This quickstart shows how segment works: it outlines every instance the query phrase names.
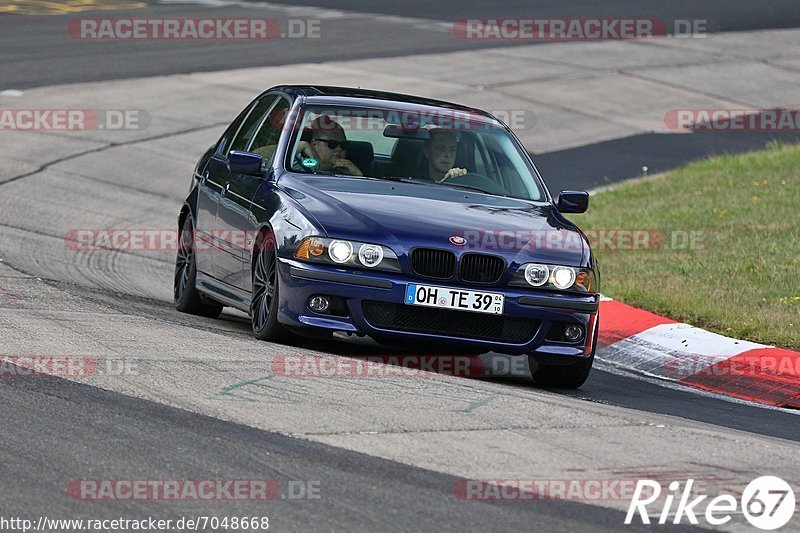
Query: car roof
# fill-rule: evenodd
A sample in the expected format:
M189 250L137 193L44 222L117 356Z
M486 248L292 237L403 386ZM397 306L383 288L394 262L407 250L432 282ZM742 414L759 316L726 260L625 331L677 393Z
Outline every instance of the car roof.
M305 85L284 85L273 87L266 92L279 91L295 96L302 96L306 98L308 104L316 104L329 105L333 104L357 106L378 106L403 110L430 108L447 109L467 113L476 118L481 117L491 122L499 124L496 118L483 110L445 101L404 94L366 89L329 86Z

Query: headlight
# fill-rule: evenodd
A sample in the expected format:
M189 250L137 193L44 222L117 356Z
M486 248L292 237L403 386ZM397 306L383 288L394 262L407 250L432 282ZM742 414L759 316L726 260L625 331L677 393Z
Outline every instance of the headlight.
M576 273L572 268L559 266L552 271L551 281L555 287L561 290L569 289L574 283L576 279Z
M383 248L381 246L368 244L364 244L359 248L358 257L361 264L370 268L374 267L380 264L384 256Z
M346 241L335 240L330 243L328 250L329 256L334 262L339 264L347 262L352 257L353 251L353 245Z
M591 269L556 265L550 265L534 263L529 263L521 266L510 281L510 285L516 286L531 287L554 290L561 290L577 292L597 292L594 273Z
M344 267L365 268L395 272L401 272L400 264L395 253L389 248L382 245L313 236L303 240L293 256L298 259L314 262L339 265Z
M529 264L525 266L524 276L526 281L531 285L538 287L544 285L549 280L549 269L547 265L535 264Z

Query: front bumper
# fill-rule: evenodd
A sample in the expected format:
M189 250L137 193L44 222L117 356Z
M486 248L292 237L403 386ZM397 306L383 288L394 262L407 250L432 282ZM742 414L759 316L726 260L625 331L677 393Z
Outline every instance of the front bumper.
M599 295L566 294L511 287L488 287L468 286L456 281L426 281L410 278L402 274L370 271L356 271L280 258L278 264L281 287L278 321L285 325L304 328L316 328L362 334L382 340L408 343L412 341L445 343L477 351L494 351L512 354L530 354L579 358L590 356L597 322ZM476 338L468 333L455 334L444 331L397 329L390 325L377 325L366 316L363 302L381 302L395 308L403 305L406 287L409 282L502 293L506 296L503 318L529 325L529 334L513 342L503 338ZM315 295L342 297L345 301L349 316L334 316L315 313L307 307L308 299ZM547 335L556 325L565 323L583 326L584 338L574 343L550 340ZM465 311L449 311L474 322L476 313ZM489 315L482 315L486 321L496 319Z

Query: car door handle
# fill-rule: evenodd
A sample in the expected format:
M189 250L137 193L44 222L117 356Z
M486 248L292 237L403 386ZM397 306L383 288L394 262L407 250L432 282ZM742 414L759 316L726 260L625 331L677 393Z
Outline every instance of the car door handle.
M221 191L221 195L224 196L226 195L230 188L230 183L226 183L222 190Z

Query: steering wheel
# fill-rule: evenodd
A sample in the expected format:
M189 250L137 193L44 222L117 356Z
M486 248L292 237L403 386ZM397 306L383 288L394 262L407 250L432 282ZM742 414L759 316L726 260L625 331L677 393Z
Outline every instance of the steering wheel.
M507 195L508 193L504 188L488 177L484 175L472 172L463 175L449 178L443 181L444 184L462 185L466 187L473 187L487 192L488 193L502 195Z

